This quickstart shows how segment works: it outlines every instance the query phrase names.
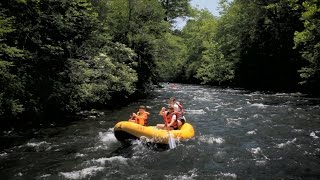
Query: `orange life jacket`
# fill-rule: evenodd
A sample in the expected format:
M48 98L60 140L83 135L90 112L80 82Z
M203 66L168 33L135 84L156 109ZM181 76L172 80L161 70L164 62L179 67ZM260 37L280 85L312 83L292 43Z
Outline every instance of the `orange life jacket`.
M163 115L165 123L166 126L170 124L172 119L173 115L176 115L176 119L172 126L174 128L178 128L178 121L177 121L181 114L178 112L174 112L170 113L167 111L165 111L164 115Z
M144 113L137 112L137 115L135 119L136 123L144 126L147 126L148 122L148 116L150 113L145 111Z

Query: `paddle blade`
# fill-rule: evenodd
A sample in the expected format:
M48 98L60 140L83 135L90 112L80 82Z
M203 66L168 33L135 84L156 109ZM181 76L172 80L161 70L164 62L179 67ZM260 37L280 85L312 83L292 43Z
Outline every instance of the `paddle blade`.
M176 148L176 143L173 137L172 133L169 133L169 139L168 140L169 148L172 149Z

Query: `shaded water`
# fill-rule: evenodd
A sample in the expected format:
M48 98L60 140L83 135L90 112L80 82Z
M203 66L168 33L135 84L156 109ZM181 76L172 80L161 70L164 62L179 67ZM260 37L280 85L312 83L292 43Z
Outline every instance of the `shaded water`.
M0 179L320 179L320 111L319 100L300 97L288 94L265 94L257 92L248 92L240 90L224 89L200 86L179 84L175 86L165 84L164 88L155 90L152 97L145 99L113 112L107 111L105 116L75 122L65 127L55 127L43 129L37 132L34 137L19 145L6 149L0 153ZM161 107L167 105L167 101L170 96L174 96L183 103L187 112L186 116L189 122L195 127L196 137L186 142L179 142L176 149L168 150L151 148L138 141L133 141L131 146L123 146L115 138L113 134L113 127L118 120L128 119L129 114L135 111L139 105L147 105L151 114L149 124L155 124L163 121L157 114Z

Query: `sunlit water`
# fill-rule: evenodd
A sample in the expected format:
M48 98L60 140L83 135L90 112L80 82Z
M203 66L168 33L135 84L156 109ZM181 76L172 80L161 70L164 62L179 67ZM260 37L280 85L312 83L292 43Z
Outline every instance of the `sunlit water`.
M164 84L164 88L156 90L150 97L113 112L107 111L105 116L78 121L64 127L55 127L43 129L37 132L34 137L16 146L4 149L0 154L0 179L160 179L320 179L320 112L319 99L303 98L293 94L265 94L258 92L248 92L240 90L224 89L191 85L180 85ZM116 140L113 134L113 127L118 120L128 119L130 113L136 111L139 105L146 105L151 113L149 124L155 124L163 121L157 114L162 106L167 106L168 98L174 96L185 106L187 121L195 127L196 137L186 142L179 142L176 149L166 150L149 147L137 140L132 142L131 146L124 146Z

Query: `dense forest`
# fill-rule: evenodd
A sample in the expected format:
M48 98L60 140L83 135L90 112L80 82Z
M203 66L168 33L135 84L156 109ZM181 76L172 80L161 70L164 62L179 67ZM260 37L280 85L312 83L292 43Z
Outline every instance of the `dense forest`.
M146 93L156 84L163 81L239 87L258 90L300 92L319 94L320 90L320 0L220 0L220 16L216 17L206 10L199 10L191 7L189 0L12 0L0 2L0 118L2 127L8 127L31 122L40 122L49 117L60 115L72 114L87 108L111 106ZM174 29L177 18L188 18L187 24L181 29Z

